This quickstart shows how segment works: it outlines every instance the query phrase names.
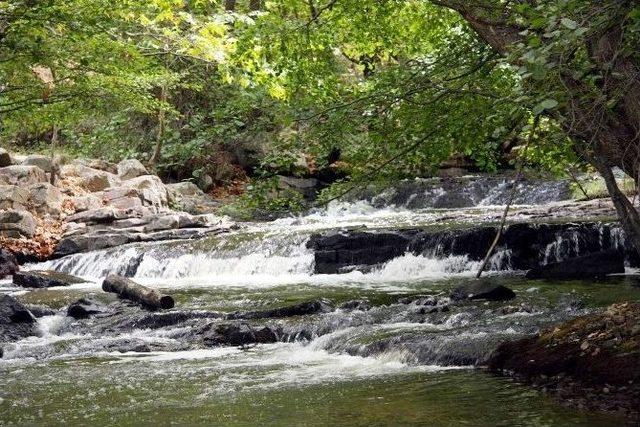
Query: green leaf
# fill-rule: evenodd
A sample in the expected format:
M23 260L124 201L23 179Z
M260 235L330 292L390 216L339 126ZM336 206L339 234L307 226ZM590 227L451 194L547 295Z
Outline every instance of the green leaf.
M567 28L573 30L577 29L578 27L578 23L568 18L563 18L561 21L562 25Z
M543 111L547 110L551 110L557 107L558 106L558 102L556 100L552 99L546 99L534 107L532 111L536 115L540 115Z

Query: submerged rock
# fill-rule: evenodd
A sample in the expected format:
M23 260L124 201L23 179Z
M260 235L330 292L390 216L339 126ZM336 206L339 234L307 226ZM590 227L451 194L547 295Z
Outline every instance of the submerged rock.
M80 299L70 305L67 310L67 315L76 319L85 319L98 314L105 313L107 310L106 306L94 297L88 296Z
M37 322L35 318L28 309L14 298L8 295L4 295L0 297L0 343L14 341L27 337L36 333L35 325Z
M464 300L480 300L501 301L513 299L517 296L514 291L506 287L479 280L478 281L460 286L454 289L451 295L451 299L459 301Z
M309 301L293 305L269 310L259 311L252 311L240 313L232 313L227 316L228 319L254 319L279 318L308 315L320 313L326 313L334 310L333 304L327 300L322 299L320 300Z
M272 329L266 326L262 327L255 327L245 323L224 323L210 325L203 335L203 342L209 346L221 346L226 345L235 346L239 346L251 344L260 344L277 342L277 335Z
M531 279L583 279L602 278L612 274L621 274L625 272L624 259L624 255L619 251L606 251L568 259L563 261L546 264L530 270L525 277Z
M487 363L491 371L512 373L526 381L557 392L564 401L593 409L620 410L636 413L640 412L640 326L640 303L622 303L610 306L604 313L582 316L543 332L538 336L505 343L499 346Z
M13 283L19 286L31 288L46 288L58 286L69 286L73 284L83 283L87 282L84 279L64 273L46 270L42 270L38 271L34 271L16 272L13 277Z

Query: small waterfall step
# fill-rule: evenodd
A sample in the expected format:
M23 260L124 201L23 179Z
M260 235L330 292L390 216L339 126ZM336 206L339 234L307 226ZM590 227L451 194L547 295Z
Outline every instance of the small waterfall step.
M355 270L366 271L369 266L381 264L406 254L436 258L444 258L452 256L465 256L472 261L482 260L496 235L497 226L479 227L431 232L417 229L405 229L386 232L352 231L313 235L306 245L315 252L315 274L337 274ZM623 252L628 262L633 265L637 264L637 258L629 245L625 243L623 233L618 224L598 223L556 223L546 224L518 223L510 225L505 229L493 258L491 268L495 270L528 270L547 264L603 251L614 250Z

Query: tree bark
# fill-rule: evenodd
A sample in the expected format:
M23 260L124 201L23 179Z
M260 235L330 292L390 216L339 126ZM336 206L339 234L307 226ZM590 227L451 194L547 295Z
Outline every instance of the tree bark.
M102 286L103 291L108 292L116 293L122 298L128 299L154 309L169 309L174 307L174 299L170 296L161 294L157 291L136 283L133 281L124 277L116 275L109 275L104 280Z

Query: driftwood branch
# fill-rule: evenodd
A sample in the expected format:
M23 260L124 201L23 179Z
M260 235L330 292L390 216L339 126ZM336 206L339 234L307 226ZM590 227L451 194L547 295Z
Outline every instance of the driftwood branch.
M174 299L170 296L164 295L157 291L139 284L127 278L116 275L109 275L104 280L102 286L103 291L108 292L116 293L122 298L128 299L154 309L169 309L175 307Z

